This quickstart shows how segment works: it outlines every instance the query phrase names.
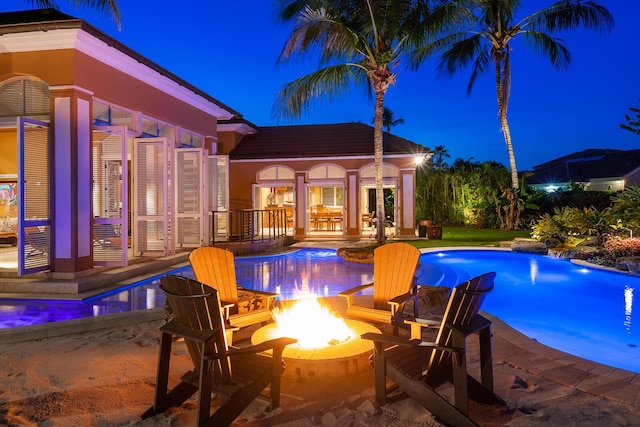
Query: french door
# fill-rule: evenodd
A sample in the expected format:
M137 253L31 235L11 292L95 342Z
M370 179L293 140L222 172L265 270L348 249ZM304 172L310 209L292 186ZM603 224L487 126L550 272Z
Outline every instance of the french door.
M180 247L199 247L204 245L206 228L203 215L203 200L205 200L205 182L204 175L205 169L203 164L205 157L203 148L180 148L175 150L175 174L176 180L175 217L177 225L176 234L176 244Z
M49 124L20 116L17 123L19 152L18 159L18 232L18 275L24 275L50 269L51 245L50 210L50 147Z
M93 131L92 144L92 173L93 179L92 194L93 214L94 218L92 226L93 255L94 265L127 266L128 252L130 246L128 212L128 184L127 143L127 126L96 126Z
M173 187L171 183L172 157L172 141L167 138L135 138L134 143L133 170L134 175L133 210L133 250L135 255L154 254L168 255L175 253L175 245L172 236L173 225L171 216Z

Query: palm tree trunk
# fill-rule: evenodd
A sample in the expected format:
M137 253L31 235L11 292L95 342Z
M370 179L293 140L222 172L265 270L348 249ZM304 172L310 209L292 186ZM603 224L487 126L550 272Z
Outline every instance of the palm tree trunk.
M376 208L377 226L376 241L378 245L384 244L386 239L385 234L386 217L385 216L383 186L383 108L384 104L385 90L375 90L375 96L374 119L374 160L375 174L376 196Z
M499 113L499 119L507 148L508 154L512 186L513 189L519 189L518 172L512 142L509 124L508 125L507 115L508 97L507 78L502 71L509 72L502 69L503 65L503 61L495 60L496 74L496 80L497 98ZM504 67L509 67L505 63Z

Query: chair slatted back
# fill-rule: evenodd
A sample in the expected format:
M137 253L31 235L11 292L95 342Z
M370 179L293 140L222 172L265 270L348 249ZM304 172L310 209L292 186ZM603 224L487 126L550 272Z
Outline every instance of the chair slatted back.
M201 247L193 250L189 256L189 260L197 280L217 290L221 301L237 304L239 299L238 294L233 253L227 250L215 247Z
M390 310L388 301L396 296L401 295L409 291L413 285L415 272L420 256L420 251L415 247L409 244L402 242L394 242L377 247L374 251L374 308L384 310Z
M479 314L480 308L486 296L493 288L493 282L497 273L491 272L473 278L454 287L444 314L435 343L441 346L464 345L464 342L453 343L453 330L465 331L476 319ZM425 381L435 387L446 381L451 370L452 357L450 352L436 350L432 352Z
M206 285L184 277L172 275L166 275L160 278L160 288L165 294L174 319L183 327L196 331L215 331L215 336L211 343L211 348L203 349L200 344L191 340L185 340L191 359L197 369L200 365L202 352L206 350L208 354L226 354L228 347L226 340L224 321L220 306L220 301L216 290ZM217 383L229 383L231 376L230 364L228 358L220 358L213 368L214 378Z

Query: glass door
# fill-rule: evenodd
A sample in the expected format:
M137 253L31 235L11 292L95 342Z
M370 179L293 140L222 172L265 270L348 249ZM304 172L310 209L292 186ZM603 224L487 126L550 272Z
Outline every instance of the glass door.
M92 142L92 174L93 178L92 193L92 199L94 220L92 226L93 255L94 265L119 266L127 265L130 244L128 214L128 181L127 146L127 126L96 126L93 131Z
M18 204L19 208L18 221L18 275L24 275L50 269L51 230L50 225L50 149L49 124L22 117L18 121L18 144L19 148L18 177Z

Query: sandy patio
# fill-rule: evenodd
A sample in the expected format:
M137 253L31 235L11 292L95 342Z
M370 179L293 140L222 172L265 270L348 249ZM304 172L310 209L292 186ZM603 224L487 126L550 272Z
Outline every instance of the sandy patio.
M138 417L152 404L159 337L158 327L163 321L142 322L32 341L4 344L0 351L0 425L83 426L161 425L170 426L194 425L197 403L193 401L143 422ZM637 425L640 418L640 375L603 366L556 351L526 338L498 320L494 319L493 353L496 393L507 401L507 408L499 413L489 412L475 405L471 407L475 418L485 426L534 426L538 425L623 426ZM385 407L378 407L374 401L373 370L347 377L301 382L286 379L283 384L281 408L271 413L264 413L265 401L258 399L236 420L235 425L276 426L352 425L357 426L436 426L441 424L411 399L401 395ZM174 347L173 368L174 380L189 368L190 362L181 342ZM240 332L240 343L252 332L250 328ZM473 365L473 341L469 353Z

